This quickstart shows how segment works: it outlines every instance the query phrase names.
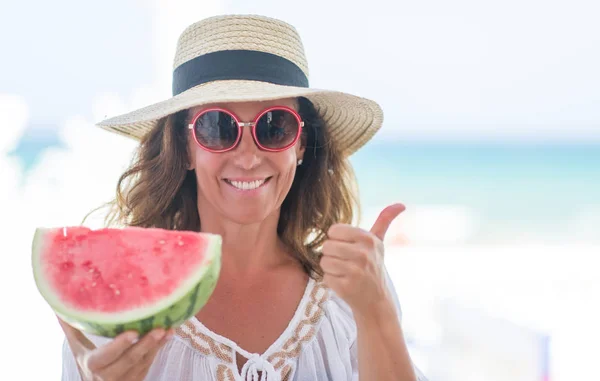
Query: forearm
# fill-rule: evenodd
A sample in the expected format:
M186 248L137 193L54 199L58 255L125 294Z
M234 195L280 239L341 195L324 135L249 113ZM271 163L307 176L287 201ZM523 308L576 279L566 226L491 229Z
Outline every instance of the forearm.
M360 380L395 381L417 381L416 375L404 338L403 332L395 310L392 303L385 302L364 313L355 313L358 333L357 339L358 349L359 373Z

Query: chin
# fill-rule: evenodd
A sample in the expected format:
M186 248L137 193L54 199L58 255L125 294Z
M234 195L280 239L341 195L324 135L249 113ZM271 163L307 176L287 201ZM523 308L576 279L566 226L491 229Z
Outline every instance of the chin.
M271 213L268 209L263 206L261 207L258 206L254 207L245 206L243 207L235 208L231 208L231 210L224 210L223 212L226 218L235 223L242 225L247 225L259 223L263 221L268 218Z

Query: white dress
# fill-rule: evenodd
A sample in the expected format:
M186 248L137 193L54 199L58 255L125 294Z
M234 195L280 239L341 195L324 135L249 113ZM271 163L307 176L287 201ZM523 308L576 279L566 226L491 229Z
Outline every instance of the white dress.
M310 279L293 318L281 336L262 354L248 353L234 342L211 331L195 318L189 320L176 330L176 334L158 353L145 380L150 381L329 381L358 381L358 356L356 344L357 331L351 310L347 304L332 291L319 282ZM66 341L63 345L63 381L80 381L74 358ZM395 300L399 319L401 318L401 311L396 292L386 271L388 285ZM240 373L236 364L236 351L248 359ZM110 339L87 335L91 341L99 346ZM427 380L415 366L415 371L419 381Z

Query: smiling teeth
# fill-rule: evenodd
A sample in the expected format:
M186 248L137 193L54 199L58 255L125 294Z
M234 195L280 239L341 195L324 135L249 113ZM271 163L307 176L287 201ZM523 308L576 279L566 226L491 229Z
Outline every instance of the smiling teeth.
M229 183L238 189L243 190L248 190L255 189L259 187L264 184L265 180L254 180L256 181L247 182L233 181L229 181Z

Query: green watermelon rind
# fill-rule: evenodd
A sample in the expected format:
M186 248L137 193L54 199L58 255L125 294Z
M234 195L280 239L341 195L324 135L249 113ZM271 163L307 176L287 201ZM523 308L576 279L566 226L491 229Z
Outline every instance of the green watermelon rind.
M221 266L221 252L222 240L219 235L203 233L208 242L205 256L197 271L189 276L172 294L149 307L116 313L95 313L79 311L66 305L59 298L52 290L42 273L43 269L40 259L45 232L52 229L37 228L34 235L32 250L32 256L35 282L42 296L59 317L74 327L81 330L98 336L113 337L124 331L135 330L142 335L157 327L169 328L178 326L199 312L206 303L214 290L219 277Z

